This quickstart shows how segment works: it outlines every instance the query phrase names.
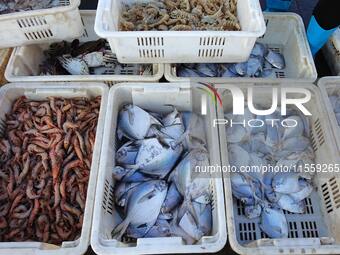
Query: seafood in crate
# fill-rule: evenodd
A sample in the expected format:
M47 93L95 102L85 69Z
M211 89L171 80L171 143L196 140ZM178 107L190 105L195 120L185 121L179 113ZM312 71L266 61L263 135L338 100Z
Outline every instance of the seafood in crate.
M266 207L265 215L261 215L261 208L247 209L244 203L233 195L232 173L227 173L224 181L229 238L232 249L240 254L338 254L340 250L339 239L339 231L333 227L339 219L339 209L336 202L340 185L338 176L339 166L339 159L334 136L326 118L328 110L325 106L320 88L310 83L303 83L284 81L274 85L270 82L259 84L251 83L239 84L235 85L241 89L247 99L245 103L253 113L255 109L261 111L270 109L268 115L273 112L274 127L278 126L282 130L286 130L285 125L289 125L293 133L302 128L301 124L297 125L295 116L299 116L302 120L307 119L307 123L303 123L303 127L308 127L308 132L303 132L303 137L307 138L306 142L302 142L301 135L296 138L293 144L295 154L301 154L302 160L295 162L271 160L263 167L264 173L274 170L278 175L272 185L268 185L263 181L261 194L257 191L256 197L266 192L268 187L281 193L285 193L287 188L291 191L289 195L294 199L298 197L306 197L300 206L296 206L289 197L283 196L284 200L274 206L268 199L264 200ZM227 135L226 125L219 125L221 153L223 165L228 167L236 162L244 163L240 157L233 163L229 158L229 150L233 142L240 145L238 140L244 132L241 128L233 141ZM232 112L233 107L233 94L229 85L215 84L224 105L218 111L218 119L229 118L224 114ZM256 124L267 138L267 125L261 125L262 121L266 121L265 116L249 115L255 117L251 120L249 125L242 123L247 122L249 114L246 110L241 123L237 126L245 126L249 128ZM277 95L288 92L284 98L295 100L302 99L301 94L311 94L303 104L304 110L300 107L287 106L284 99L277 101L273 98L276 90ZM249 164L243 170L238 172L256 177L262 172L255 174ZM282 149L283 143L273 156L280 158L288 152ZM305 143L309 143L313 152L307 151L308 158L302 151ZM268 139L264 144L273 144L272 139ZM280 133L281 141L288 144L286 139L282 139L282 131ZM276 118L275 109L282 110ZM283 210L282 206L290 206L290 210ZM275 133L271 131L269 137L276 137ZM239 115L235 115L236 120L239 124ZM289 118L293 120L288 122L282 120ZM257 139L251 138L256 146ZM239 177L240 182L248 179ZM249 153L242 153L243 156L249 156ZM259 129L255 128L255 133L259 133ZM291 213L297 209L300 213ZM259 148L268 149L267 145ZM297 177L294 173L299 175L298 181L296 182ZM278 237L271 238L271 234ZM259 189L254 186L255 191ZM284 166L288 162L288 167ZM259 213L261 217L256 217ZM266 153L265 149L262 153Z
M244 116L246 122L253 120L266 124L260 127L254 127L238 125L230 126L226 128L226 133L228 144L228 156L231 167L234 167L240 172L236 173L231 173L231 184L234 197L240 200L244 207L246 217L251 219L260 217L260 229L271 238L288 238L288 223L284 214L284 210L290 213L295 213L302 214L306 212L306 207L305 200L313 193L312 172L305 172L305 165L309 165L314 164L315 157L309 135L310 129L308 119L298 111L294 110L290 110L286 116L281 116L280 109L270 115L264 116L255 116L246 107ZM233 114L226 114L226 119L239 123L239 121ZM273 166L272 170L266 171L262 171L269 165ZM241 171L246 167L250 167L250 171ZM282 126L277 123L285 123Z
M113 54L105 39L99 39L95 41L89 41L81 43L76 39L69 43L65 41L51 44L49 48L43 52L46 58L40 66L40 75L109 75L121 73L126 69L129 69L129 65L119 63L116 58L115 54ZM152 75L152 65L143 65L141 64L136 66L134 75Z
M202 237L210 234L212 227L212 208L211 203L212 195L209 188L211 180L200 177L193 171L196 166L209 166L209 156L205 144L203 120L193 112L179 112L174 107L172 112L164 115L158 113L146 111L136 105L129 104L120 109L117 136L121 144L116 154L116 165L113 170L113 178L117 181L114 193L116 207L123 219L112 231L112 238L120 240L124 237L137 239L138 238L179 236L183 238L188 245L199 241Z
M64 241L72 241L79 238L82 230L87 191L94 148L101 97L97 97L90 99L81 97L71 98L50 97L45 100L32 100L23 96L16 99L12 105L11 111L6 114L6 119L1 121L0 137L0 145L1 155L0 162L1 206L0 210L1 228L0 241L8 242L36 241L60 245Z
M137 2L132 4L127 4L123 5L122 13L119 22L119 31L145 31L147 30L176 31L208 30L225 31L239 31L241 28L237 16L237 0L197 0L199 1L185 0L174 1L170 0L163 0L161 1L153 1L146 3Z
M3 14L11 13L16 12L33 10L46 9L55 7L60 6L60 0L40 0L36 1L22 0L5 0L0 2L0 15Z
M329 99L333 110L334 111L338 126L340 126L340 94L337 92L336 92L329 96Z
M180 77L264 77L264 78L272 76L275 70L281 70L285 68L285 60L283 55L270 49L264 44L260 43L256 43L251 53L249 58L246 62L236 63L223 63L215 64L211 63L189 64L180 64L176 65L177 76Z

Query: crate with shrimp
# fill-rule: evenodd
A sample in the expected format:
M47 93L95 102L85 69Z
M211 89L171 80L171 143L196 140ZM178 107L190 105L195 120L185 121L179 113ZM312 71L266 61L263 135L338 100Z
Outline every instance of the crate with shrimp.
M317 79L317 73L313 58L311 54L306 36L304 25L301 17L294 13L275 13L265 12L264 17L266 25L266 32L262 37L258 38L249 58L245 63L205 63L201 61L195 64L186 63L170 64L165 64L165 77L168 81L173 82L188 81L196 79L202 81L221 83L228 80L236 78L254 78L267 80L270 79L302 79L313 82Z
M81 11L81 16L83 33L81 37L73 37L69 42L47 43L25 46L15 48L7 67L5 75L10 82L28 82L41 81L45 82L62 81L105 81L109 86L118 82L129 81L158 81L163 75L163 65L159 64L122 64L117 61L116 57L104 39L100 39L94 32L95 11Z
M55 0L51 1L47 0L35 1L19 1L9 0L0 2L0 36L2 39L0 43L0 48L5 48L39 43L50 42L66 39L70 39L81 35L83 31L78 7L80 4L80 0Z
M0 162L1 190L0 194L1 206L1 217L0 254L84 254L90 244L90 234L96 184L107 101L108 87L102 83L60 83L51 84L41 83L16 83L8 84L0 88L0 135L1 153Z
M200 170L195 171L196 167L219 164L219 152L217 130L210 125L216 114L214 104L208 101L205 115L201 115L201 98L204 91L188 84L161 85L157 83L121 83L111 88L110 92L104 139L96 197L96 204L92 227L91 246L97 254L122 253L126 254L183 253L215 252L223 248L227 238L224 208L223 183L220 173L210 174Z
M109 41L111 47L116 52L118 60L123 63L159 63L232 62L242 62L248 58L257 38L263 35L265 31L265 25L260 5L257 0L218 0L198 1L184 0L172 1L168 0L156 1L145 1L123 0L118 1L106 0L99 0L95 25L96 33Z
M218 109L219 128L222 166L229 167L232 171L226 172L224 181L228 232L232 249L241 254L338 254L340 250L339 232L335 226L340 216L336 200L339 189L339 160L336 149L335 139L331 131L329 123L325 118L327 110L323 102L320 89L312 84L282 82L278 85L269 83L256 84L252 82L233 83L228 84L215 84L224 105Z

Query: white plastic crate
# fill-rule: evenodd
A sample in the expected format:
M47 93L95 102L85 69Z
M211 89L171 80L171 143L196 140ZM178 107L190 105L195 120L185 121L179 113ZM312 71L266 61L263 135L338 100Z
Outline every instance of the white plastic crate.
M0 86L1 86L7 83L6 79L5 78L5 72L12 50L12 48L8 48L6 49L1 49L0 52Z
M105 81L108 85L112 85L118 82L129 81L137 81L144 82L158 81L163 76L164 70L164 65L160 64L153 64L152 74L148 75L138 75L139 70L137 66L133 64L128 64L125 69L119 70L119 73L113 73L109 75L51 75L39 76L39 66L45 58L43 51L49 48L50 43L46 43L44 44L39 44L20 47L15 48L5 72L6 79L11 82L34 82L72 81ZM95 11L81 11L82 26L83 32L82 36L79 38L80 42L85 42L100 39L94 32Z
M59 0L59 6L51 8L38 10L24 11L0 15L0 48L4 48L24 45L55 41L73 38L81 35L83 31L82 25L78 8L80 4L80 0Z
M289 237L281 239L269 239L259 228L259 218L251 220L245 217L243 207L233 196L229 174L226 173L224 177L225 198L228 230L230 244L233 250L240 254L258 255L287 254L340 254L340 230L337 226L340 219L340 182L339 173L317 173L314 178L314 183L316 188L310 197L305 200L306 204L306 213L302 214L295 214L285 213L288 223ZM282 82L277 87L285 87L304 88L309 90L312 95L311 99L308 103L304 104L313 116L309 116L312 146L316 156L315 163L326 163L330 164L339 163L339 158L336 154L336 147L327 117L326 108L322 99L320 90L311 83L300 83L298 81L289 83ZM245 93L247 86L254 86L254 104L269 107L272 105L272 84L259 84L238 82L229 84L240 87ZM232 110L232 98L230 93L226 84L218 84L216 86L222 98L223 106L218 108L218 118L224 119L224 113L228 112ZM228 150L225 128L222 124L219 129L222 166L228 166ZM302 95L296 95L296 99Z
M199 62L240 62L244 61L248 58L257 38L263 35L265 31L265 25L260 5L258 0L238 0L237 9L237 15L241 25L242 31L134 31L124 32L118 31L119 20L122 3L133 3L137 0L99 0L95 25L95 32L102 37L108 39L112 49L116 52L118 60L122 63L176 63Z
M336 140L338 151L338 155L340 155L340 128L337 121L334 111L334 110L329 99L329 96L334 95L332 94L340 95L340 78L338 77L323 77L325 78L321 78L318 82L318 85L321 90L322 94L327 110L327 112L331 126L333 132Z
M340 76L340 28L338 28L331 37L326 44L323 49L323 53L328 64L334 76L335 75Z
M317 72L307 39L303 22L300 16L294 13L278 13L264 12L264 16L267 29L265 34L256 41L268 45L270 49L283 54L286 62L286 66L283 70L275 69L271 77L265 78L256 78L257 82L278 78L297 79L302 79L313 82L317 79ZM173 64L165 64L165 78L170 82L174 82L194 80L207 81L215 83L222 83L229 80L237 79L239 78L226 78L218 77L214 78L196 77L178 77L176 71L176 66Z
M52 245L40 242L0 242L0 255L14 254L55 255L71 255L84 254L90 245L90 234L94 203L95 190L96 186L103 133L104 123L107 106L107 96L109 89L105 84L99 83L60 83L48 84L44 83L34 83L30 84L22 83L10 83L0 88L0 119L4 120L5 114L10 111L14 100L21 96L26 96L27 98L36 100L45 99L49 96L72 97L90 97L101 96L101 103L99 115L95 142L92 160L85 207L83 224L80 238L74 241L63 242L61 246Z
M115 182L112 177L112 170L115 165L116 138L116 133L118 113L122 106L128 103L133 103L145 109L162 113L169 112L173 109L168 105L173 105L180 111L193 111L199 114L201 107L200 103L202 91L197 89L193 89L187 84L166 84L152 83L148 84L136 83L121 83L111 88L109 93L108 110L105 121L104 138L97 186L91 238L91 245L94 251L98 254L159 254L182 253L204 253L217 252L223 248L227 240L225 210L224 206L223 185L221 175L216 175L215 178L211 178L212 206L212 213L213 223L211 236L204 236L197 244L191 245L186 245L181 237L147 238L139 238L136 243L125 243L112 239L111 232L118 222L114 217L114 188ZM217 132L217 128L212 128L211 124L216 115L214 104L208 104L207 114L204 118L207 142L210 158L210 164L213 165L219 164L220 157Z

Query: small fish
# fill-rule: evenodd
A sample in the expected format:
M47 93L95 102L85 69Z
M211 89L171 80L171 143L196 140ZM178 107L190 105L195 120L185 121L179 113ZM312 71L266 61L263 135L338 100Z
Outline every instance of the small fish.
M243 166L248 166L250 161L250 157L248 152L238 145L236 144L229 144L228 147L228 156L230 165L235 167L238 169L239 169Z
M163 213L168 213L178 206L183 199L181 195L177 189L175 184L173 183L172 183L169 188L167 195L162 206L161 211Z
M209 157L207 151L200 149L194 149L185 155L185 156L171 173L168 179L168 182L173 182L176 186L177 189L184 197L188 191L193 180L193 176L196 167L207 166L209 165Z
M195 113L194 112L188 113L189 112L185 112L181 114L183 122L183 124L185 128L185 132L182 136L182 138L178 142L182 140L183 145L186 150L190 150L196 148L204 146L206 143L206 135L204 122L203 118L199 116Z
M301 201L310 196L313 191L313 187L310 183L303 179L299 179L299 183L300 189L298 192L288 194L297 202Z
M272 181L272 186L274 190L275 191L281 193L288 194L297 192L300 190L299 181L299 176L297 173L291 172L278 172L274 177Z
M258 205L249 205L245 206L245 216L249 219L254 219L260 217L260 216L262 212L262 208L260 204L256 204Z
M263 58L266 53L267 49L265 45L261 43L256 42L253 49L252 48L251 55L254 56Z
M274 74L274 73L273 69L268 68L264 68L261 74L261 77L266 78L272 77Z
M246 128L242 126L236 125L232 126L226 127L226 133L227 141L230 143L239 143L246 139L248 134Z
M180 77L200 77L200 75L196 72L193 70L189 68L183 67L177 67L177 76Z
M133 193L131 195L128 200L127 207L127 213L126 217L112 232L112 237L118 240L120 240L122 236L125 232L129 225L136 226L146 225L146 232L154 225L160 212L160 210L166 196L167 190L167 186L166 182L162 181L148 181L150 182L145 182L137 186Z
M233 72L228 68L224 68L220 71L220 75L218 76L223 77L228 77L232 78L239 77L239 75L234 73L235 72Z
M160 178L164 178L172 169L179 158L182 152L183 148L181 145L175 145L175 140L171 139L164 139L171 146L166 146L160 143L157 138L151 138L149 139L145 139L141 141L141 145L138 153L136 159L136 164L128 167L139 169L140 172L151 175L157 176Z
M265 233L271 238L288 238L288 226L286 218L282 210L281 209L271 208L267 206L264 206L264 207L261 214L261 221L260 226L261 230Z
M305 128L304 127L304 123L300 116L290 116L286 119L282 121L288 121L290 124L293 124L291 120L295 121L296 122L296 126L292 127L285 127L284 129L284 133L282 138L283 140L286 139L294 137L302 136Z
M217 69L215 65L210 63L204 64L206 63L201 63L196 65L196 69L198 73L202 74L201 77L216 77L217 75Z
M277 53L269 49L265 57L266 61L272 65L274 67L281 70L285 68L286 67L285 60L282 54L281 53Z
M195 216L194 216L197 222L198 228L200 229L204 236L208 235L211 233L212 225L212 209L211 204L203 204L195 202L192 203L192 204L195 214Z
M310 141L308 138L301 136L297 137L292 137L287 139L283 141L282 146L282 151L295 152L302 152L306 150L310 145Z
M119 121L118 126L121 131L129 138L139 140L144 139L151 125L155 124L161 126L161 123L155 118L147 112L135 105L129 104L130 105L125 105L119 114Z
M144 238L163 237L167 237L171 236L171 227L167 220L162 220L158 219L155 224L155 225L151 227L144 237Z
M160 131L168 137L177 140L175 139L179 139L182 136L185 131L185 128L182 122L182 120L181 116L177 110L177 109L174 108L174 110L163 118L161 121L162 121L163 127L161 127Z
M252 182L251 180L247 180L244 176L238 173L232 173L231 176L232 192L235 197L241 200L244 204L249 205L253 205L255 201L254 195L256 191L257 190L253 187L255 186ZM258 194L260 198L260 196L262 195Z
M248 77L255 77L259 76L262 71L263 61L258 57L250 57L248 61L246 67L247 65L246 74L244 74Z
M135 162L139 149L139 145L135 144L133 141L130 141L126 143L119 148L115 155L117 163L123 165L130 165L135 164Z
M113 169L112 174L114 179L118 181L119 181L127 174L128 170L129 169L122 168L124 167L116 166Z
M186 212L180 220L179 223L179 227L180 227L191 237L196 240L200 240L204 234L199 228L199 227L195 221L194 217L188 212Z
M239 63L235 64L235 69L238 75L243 76L245 76L247 73L247 68L248 62L241 62L243 63Z
M294 200L290 195L286 194L282 194L277 202L278 205L284 210L288 211L292 213L297 213L301 214L305 212L305 204L302 200L298 201Z
M128 169L128 171L125 176L121 179L121 182L143 182L148 181L153 179L151 177L146 175L142 173L137 170L137 171L133 169Z
M130 190L132 190L137 187L140 183L125 183L121 182L116 186L114 191L115 203L119 206L124 207L126 206L128 194Z

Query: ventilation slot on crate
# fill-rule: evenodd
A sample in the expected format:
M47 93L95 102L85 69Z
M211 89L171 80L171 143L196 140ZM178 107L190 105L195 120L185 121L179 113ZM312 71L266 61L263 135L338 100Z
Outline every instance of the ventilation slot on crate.
M140 46L164 46L164 41L163 37L138 37L137 40L137 45Z
M226 38L224 37L201 37L200 40L200 46L224 46L226 43Z
M211 204L212 210L214 210L216 206L217 202L217 198L214 186L212 182L213 181L210 181L209 190L211 194Z
M330 182L331 189L333 197L334 204L337 210L340 206L340 199L339 186L336 179L333 177Z
M275 71L275 74L276 78L286 78L285 72L281 71Z
M236 201L237 207L237 211L238 215L245 215L245 209L244 204L243 206L241 200L237 199L237 203Z
M66 6L70 5L70 0L60 0L59 2L59 6Z
M305 222L301 222L302 237L305 238L317 238L319 237L317 225L315 221L303 221Z
M331 213L333 210L332 202L331 200L331 196L328 185L327 183L324 183L321 187L324 201L327 213Z
M164 58L165 54L164 53L164 49L139 49L139 54L141 58Z
M296 222L288 222L289 228L289 233L288 238L298 238L298 228L297 224L299 223Z
M113 81L106 81L104 82L107 86L111 87L115 85L117 83Z
M226 38L224 37L201 37L199 43L199 45L205 47L210 47L208 48L203 48L199 49L198 53L198 57L206 58L217 57L222 57L223 55L223 48L226 44ZM216 46L220 46L218 47L216 49Z
M53 37L53 34L51 30L49 29L45 30L44 30L32 32L26 32L25 35L28 41L29 40L39 40L48 38Z
M281 55L281 51L280 48L276 47L270 47L271 50L276 53L280 53Z
M104 195L102 205L103 209L108 213L112 215L113 205L114 207L113 203L114 191L112 184L111 186L109 182L106 178L105 182L104 191Z
M256 240L256 225L254 222L251 222L247 223L239 223L239 237L241 241L249 241Z
M198 56L199 57L207 58L216 57L222 57L223 55L223 49L199 49Z
M17 24L18 24L20 28L29 28L39 26L43 26L47 25L47 23L46 19L42 16L34 16L36 17L31 17L19 19L17 20Z
M324 144L325 140L323 130L321 124L320 119L317 119L314 123L311 134L311 138L312 146L315 152Z

